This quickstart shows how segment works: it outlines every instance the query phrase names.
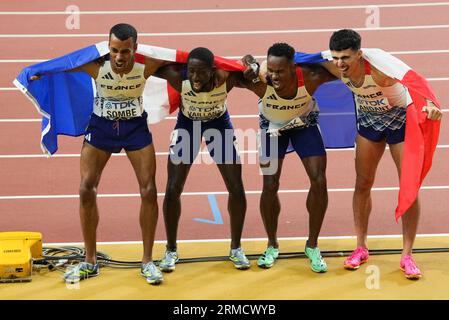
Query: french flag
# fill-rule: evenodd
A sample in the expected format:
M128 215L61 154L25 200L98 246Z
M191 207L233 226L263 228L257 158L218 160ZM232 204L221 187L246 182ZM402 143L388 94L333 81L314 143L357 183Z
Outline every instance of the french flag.
M30 100L42 116L41 131L41 148L46 155L53 155L58 149L58 135L78 136L83 135L88 125L92 111L95 92L95 84L89 75L83 72L68 73L64 72L105 56L109 53L108 42L104 41L57 58L53 59L24 68L13 82ZM320 123L326 148L345 148L353 146L356 133L355 118L355 109L352 95L349 89L339 81L321 86L315 95L321 108ZM165 80L155 77L150 77L146 83L143 95L144 107L148 114L148 120L150 124L159 122L178 108L180 104L180 94L171 87ZM187 62L188 52L142 44L138 44L138 49L135 57L137 62L143 63L145 56L163 60L183 63ZM215 63L217 67L229 71L241 71L245 69L240 62L216 56ZM297 63L308 62L314 63L318 58L323 60L320 54L303 54L296 57ZM37 81L30 81L30 77L37 74L41 75L41 79ZM255 111L258 106L255 99Z
M24 68L14 81L15 85L29 98L42 116L41 141L41 149L48 155L54 154L58 149L57 138L59 134L77 136L84 134L92 112L95 85L90 76L83 72L69 73L64 72L97 59L109 53L108 42L104 41L55 59L47 61ZM380 49L363 49L364 58L383 73L398 80L408 88L414 103L407 110L407 124L398 205L396 211L396 219L400 218L416 199L420 187L431 166L439 135L440 122L428 120L421 110L426 103L425 98L440 106L427 81L403 62ZM345 148L354 146L356 131L356 117L354 100L351 92L340 80L320 85L314 96L320 107L320 126L326 148ZM149 116L149 123L155 123L160 121L179 107L180 101L179 93L169 86L166 81L151 76L147 81L144 93L144 106ZM139 44L136 56L137 61L145 56L173 62L186 62L188 53L183 51ZM329 50L314 54L296 52L295 63L317 63L332 59ZM235 60L215 57L216 67L231 71L245 70L243 66ZM30 77L37 74L43 75L39 81L30 81Z
M373 66L388 76L396 79L408 88L410 95L414 103L407 108L406 119L406 129L404 145L404 150L401 173L399 194L398 199L398 205L395 212L396 221L407 211L416 199L420 188L424 179L431 167L433 157L438 141L440 129L440 121L435 121L427 119L427 113L422 112L422 108L427 105L426 99L431 101L440 109L440 104L428 82L423 77L402 61L381 49L371 48L362 49L363 57ZM324 51L321 56L328 60L333 60L329 51Z
M13 82L31 101L42 116L41 139L41 149L46 155L53 155L58 149L57 135L63 135L76 136L83 135L88 125L93 108L93 101L95 94L95 83L89 75L83 72L67 73L63 72L80 66L109 54L108 41L103 41L63 56L24 68ZM146 83L143 95L144 108L148 114L148 120L150 124L159 122L179 107L180 101L180 95L165 80L150 76ZM168 61L186 63L189 52L140 44L139 43L136 55L136 61L143 63L145 56ZM215 61L216 67L229 71L245 70L243 65L233 60L217 57ZM42 75L41 80L31 82L30 77L37 74Z

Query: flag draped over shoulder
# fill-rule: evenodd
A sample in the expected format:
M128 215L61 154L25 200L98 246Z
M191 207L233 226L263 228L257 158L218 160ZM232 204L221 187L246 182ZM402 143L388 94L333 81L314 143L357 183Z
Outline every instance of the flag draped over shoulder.
M430 100L440 109L440 105L432 89L426 80L402 61L388 53L380 49L362 49L363 57L372 65L377 69L386 75L397 80L407 87L411 96L413 103L407 108L406 119L406 128L398 203L395 214L396 221L407 211L416 199L422 183L432 164L433 155L438 142L440 127L440 121L435 121L427 119L427 113L421 111L426 104L426 99ZM324 51L321 56L330 60L330 51Z
M427 119L427 113L422 112L422 108L427 105L426 99L431 100L436 106L440 108L440 104L428 82L420 75L400 60L380 49L363 49L364 56L367 61L380 71L389 76L398 80L408 88L413 101L413 104L407 108L406 119L406 128L403 159L400 183L400 188L398 204L395 215L397 220L408 210L417 197L420 187L432 164L433 155L438 142L440 127L440 121L436 121Z
M180 94L168 84L166 80L155 77L150 77L146 83L143 95L144 107L148 114L148 120L150 124L159 122L178 108L180 104ZM139 44L137 49L136 60L143 60L145 55L146 56L162 60L183 63L187 63L188 52L184 51L158 47L149 45ZM229 71L244 71L245 67L237 61L215 56L214 59L217 68Z
M104 41L57 58L26 67L21 72L13 82L33 103L42 116L41 141L41 149L48 155L54 154L58 150L57 138L59 134L74 136L82 135L87 127L93 108L93 101L95 94L95 85L93 79L87 74L83 72L65 72L95 60L109 53L108 42ZM148 119L151 124L160 121L179 106L180 96L165 80L150 76L146 83L143 95L144 107L149 115ZM135 60L142 62L145 56L163 60L183 63L187 62L188 52L177 50L139 44ZM215 57L215 63L218 68L230 71L244 70L243 66L235 61L219 57ZM29 80L34 75L41 75L40 80L34 81Z
M313 96L317 100L320 111L319 116L319 122L324 144L326 148L343 148L354 147L355 139L357 133L356 124L356 112L354 98L352 93L341 80L336 80L331 82L325 83L318 87ZM321 52L312 54L297 52L294 58L296 64L311 63L315 64L327 61L322 55Z

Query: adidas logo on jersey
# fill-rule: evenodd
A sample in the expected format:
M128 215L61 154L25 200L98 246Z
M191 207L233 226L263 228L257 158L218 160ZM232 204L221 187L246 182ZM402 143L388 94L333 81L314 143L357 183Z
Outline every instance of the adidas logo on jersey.
M192 91L188 91L190 92L185 93L185 95L191 96L195 97L197 95Z
M269 96L268 95L267 99L276 100L278 100L275 94L273 94Z
M109 71L107 74L102 77L102 79L113 80L114 78Z

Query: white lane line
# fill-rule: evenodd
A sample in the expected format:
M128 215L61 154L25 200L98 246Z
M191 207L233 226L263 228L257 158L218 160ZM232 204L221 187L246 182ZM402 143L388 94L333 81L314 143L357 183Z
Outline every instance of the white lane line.
M388 52L391 54L400 55L404 55L423 54L434 54L449 53L449 50L443 49L441 50L420 50L402 51L392 51Z
M449 77L440 77L438 78L426 78L429 82L440 81L448 81L449 79Z
M230 239L193 239L189 240L177 240L178 243L192 243L215 242L224 242L229 243ZM97 242L98 245L122 245L126 244L137 245L141 245L143 241L119 241L101 242ZM44 246L73 246L84 245L84 242L62 242L58 243L44 243ZM379 239L386 238L388 239L401 238L404 236L401 234L393 234L391 235L368 235L368 239ZM320 236L319 239L322 240L327 240L356 239L356 236ZM308 237L279 237L278 239L282 241L304 241L308 240ZM419 238L430 237L449 237L449 234L445 233L441 233L437 234L419 234L415 235ZM267 239L265 238L242 238L241 241L262 241L265 243ZM166 244L166 240L158 240L154 243L162 244Z
M0 63L37 63L49 60L51 59L0 59Z
M46 154L15 154L7 155L3 154L2 156L0 153L0 159L17 159L40 158L65 158L80 157L80 154L76 153L77 154L55 154L51 156L47 156ZM336 149L326 149L327 152L335 152L354 151L354 148L340 148ZM259 152L256 150L239 150L239 154L256 154ZM111 157L126 157L126 153L119 153L117 154L113 153ZM170 154L167 152L156 152L156 156L167 156ZM437 149L449 149L449 145L437 145ZM198 153L201 155L209 155L208 151L202 151ZM389 150L389 148L387 145L386 149Z
M76 194L69 194L65 195L30 195L8 196L0 196L0 200L20 200L29 199L27 200L36 199L72 199L80 197ZM214 195L228 195L228 191L211 191L209 192L183 192L182 195L185 196L201 196L213 194ZM98 194L97 197L100 198L117 198L136 197L140 197L140 194L136 193L131 193L129 194ZM283 194L306 193L310 191L307 189L293 189L291 190L279 190L278 193ZM449 189L449 185L447 186L422 186L420 190L444 190ZM337 192L353 192L355 188L329 188L328 191L332 193ZM372 191L395 191L399 190L399 187L379 187L375 188L372 188ZM254 190L252 191L244 191L248 195L261 194L263 190ZM164 196L166 193L158 193L158 196Z
M388 52L391 54L400 55L408 55L431 54L438 54L449 53L449 49L444 49L440 50L425 50L403 51L392 51ZM0 63L37 63L47 61L50 59L0 59ZM231 59L240 59L244 54L236 56L224 56L224 58ZM253 56L257 59L262 59L266 58L266 55L255 55Z
M226 31L204 32L179 32L157 33L139 33L139 37L168 37L177 36L175 37L184 36L216 36L239 35L252 35L275 34L286 34L309 33L326 33L335 32L335 27L330 29L298 29L276 30L259 30L237 31ZM72 33L68 34L0 34L0 38L75 38L98 37L108 37L108 34L100 33L102 34L75 34ZM352 28L356 31L381 31L404 30L415 30L438 29L445 29L449 28L448 24L443 25L428 25L406 26L396 26L372 28Z
M55 154L51 156L47 156L46 154L25 154L19 155L21 154L13 155L0 155L0 159L9 159L32 158L63 158L80 157L80 154L76 153L77 154ZM257 154L257 150L239 150L240 155L241 154ZM156 156L167 156L170 154L167 152L156 152ZM119 153L117 154L112 154L112 157L126 157L126 153ZM209 155L208 151L200 151L199 154L202 155Z
M292 7L251 8L212 9L189 9L167 10L113 10L81 11L78 13L85 15L126 14L181 14L204 13L230 13L253 12L298 11L332 10L364 9L368 7L387 8L421 7L449 6L449 2L434 2L432 3L416 3L394 4L377 4L355 5L329 6ZM64 11L2 11L0 15L66 15L71 14Z
M0 123L2 122L6 123L23 122L41 122L41 119L35 118L27 119L23 118L25 119L15 118L17 119L0 119ZM237 115L229 116L233 119L243 119L256 118L260 117L256 114L252 115ZM165 120L175 120L178 118L175 116L168 116L170 117L166 117Z
M0 123L8 123L25 122L41 122L41 119L0 119Z
M28 119L24 119L17 118L13 119L0 119L0 123L4 123L29 122L41 122L41 119L36 118ZM260 117L256 114L251 114L253 115L230 115L231 119L246 119L256 118ZM165 118L165 120L175 120L178 118L175 116L170 116ZM449 112L449 109L442 109L443 114L444 113Z
M426 78L426 80L430 82L443 81L448 81L449 79L449 77L441 77L437 78ZM15 87L0 87L0 91L20 91L20 89Z

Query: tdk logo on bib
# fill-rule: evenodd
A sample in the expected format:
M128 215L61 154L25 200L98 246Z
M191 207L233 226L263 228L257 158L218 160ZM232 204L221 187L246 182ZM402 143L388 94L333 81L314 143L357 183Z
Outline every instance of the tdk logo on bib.
M382 113L387 111L391 109L391 108L388 101L386 97L380 97L376 99L367 99L364 97L357 95L356 94L356 99L357 107L362 111L367 112Z
M110 109L116 109L114 110L120 109L124 109L133 107L137 107L136 103L135 105L136 100L129 100L125 101L107 101L104 105L105 108Z

